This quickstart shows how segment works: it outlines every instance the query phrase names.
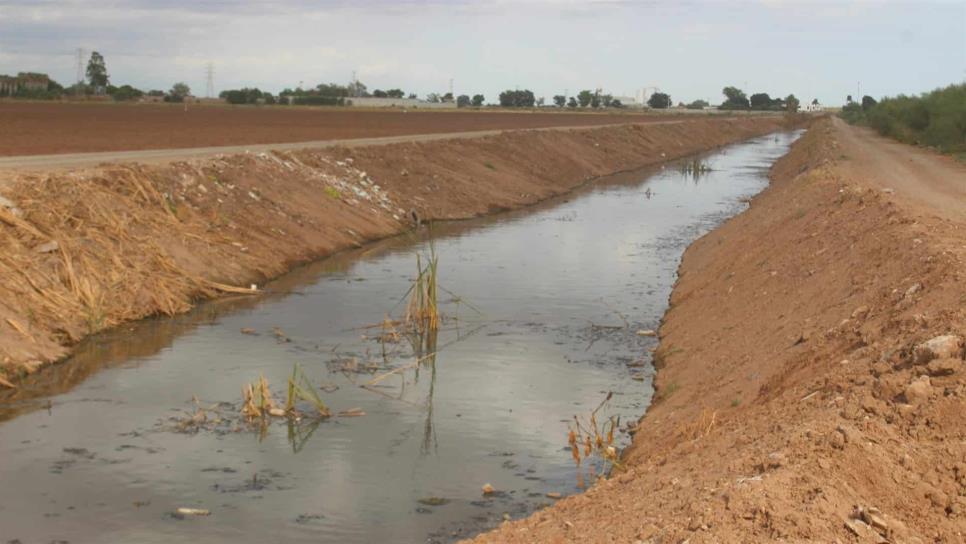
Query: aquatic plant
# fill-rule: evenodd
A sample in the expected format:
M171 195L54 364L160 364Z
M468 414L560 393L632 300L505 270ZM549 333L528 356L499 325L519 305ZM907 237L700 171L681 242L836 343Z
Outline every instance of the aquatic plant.
M409 327L421 334L431 331L439 330L440 316L438 305L438 258L434 245L430 243L430 255L427 265L423 268L421 255L417 254L417 275L408 293L409 299L404 320Z
M694 158L692 159L681 163L680 171L682 175L696 179L699 177L712 171L712 168L700 158Z
M243 397L242 414L250 421L268 415L276 406L271 394L268 382L262 374L258 381L244 386L242 392Z
M619 427L620 417L610 416L602 424L598 423L597 414L612 398L614 392L609 392L607 396L591 413L588 419L583 423L577 415L574 416L574 422L568 431L568 443L571 448L571 454L577 466L581 465L582 461L595 456L614 466L619 466L617 450L614 446L615 432Z
M306 401L313 405L318 412L319 417L329 417L331 413L302 370L300 366L297 362L293 368L293 372L288 381L288 387L286 405L285 411L290 414L294 414L296 410L295 403L300 400Z
M268 416L281 417L285 416L292 417L301 415L296 408L296 402L305 401L311 404L318 413L318 417L330 417L330 411L305 375L300 366L296 363L293 368L292 376L288 380L287 396L284 409L278 407L272 395L269 384L264 376L260 376L258 381L244 386L242 390L243 399L241 412L249 422Z

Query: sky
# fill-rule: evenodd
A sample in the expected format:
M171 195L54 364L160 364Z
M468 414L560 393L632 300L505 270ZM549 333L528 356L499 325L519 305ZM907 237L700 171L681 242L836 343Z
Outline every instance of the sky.
M206 65L214 65L214 91L250 86L273 92L325 82L348 83L354 75L371 89L397 88L423 95L448 92L451 79L455 94L483 94L492 102L503 89L531 89L538 98L599 88L612 95L633 95L637 89L655 87L671 95L674 102L702 99L720 103L722 87L729 85L778 97L793 93L801 99L839 106L848 94L880 96L921 93L940 86L966 81L966 0L905 2L748 0L695 2L689 1L550 0L471 2L356 0L310 1L148 0L0 0L0 75L26 71L46 72L64 85L76 81L78 47L88 56L95 50L104 55L112 85L130 84L143 89L169 89L174 82L185 81L199 97L206 94Z

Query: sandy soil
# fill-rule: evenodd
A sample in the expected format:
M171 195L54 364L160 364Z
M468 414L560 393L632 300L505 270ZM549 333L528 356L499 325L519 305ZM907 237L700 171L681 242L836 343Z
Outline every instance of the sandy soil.
M566 498L547 510L477 538L474 542L526 543L541 542L893 542L897 543L966 542L966 367L963 344L966 326L966 214L958 214L966 170L946 158L887 142L828 118L815 126L772 171L773 184L753 201L750 209L693 244L686 253L661 331L661 347L655 355L657 400L639 424L623 468L582 495Z
M152 149L167 149L363 138L468 131L603 125L631 122L648 122L674 117L669 115L622 113L612 114L549 112L515 112L363 110L345 108L190 106L159 104L100 104L0 101L0 156Z
M0 190L13 210L0 203L0 369L13 382L68 354L71 347L88 334L150 315L182 313L199 300L221 295L279 275L300 263L413 228L414 220L459 219L526 205L572 189L595 177L642 167L776 130L783 120L774 117L734 120L705 118L674 124L635 124L590 129L510 132L488 137L361 147L249 153L157 165L123 164L82 171L16 174ZM18 390L0 388L0 400L18 397Z
M961 219L966 216L966 164L949 156L939 156L929 151L912 147L884 138L867 128L856 128L844 131L844 120L836 119L839 131L842 135L842 146L854 156L854 160L845 161L843 166L848 177L868 182L888 191L892 190L898 192L906 203L919 205L921 211L938 213L950 219Z

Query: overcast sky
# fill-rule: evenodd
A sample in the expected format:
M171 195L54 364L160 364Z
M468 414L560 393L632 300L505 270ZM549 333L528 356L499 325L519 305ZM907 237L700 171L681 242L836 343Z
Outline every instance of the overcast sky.
M635 89L654 86L670 94L675 102L701 98L717 102L725 84L782 96L792 93L805 100L816 98L827 105L839 104L861 84L861 93L876 96L919 92L966 79L966 0L927 2L831 2L768 0L680 2L565 1L561 0L473 2L348 1L110 0L92 1L0 0L0 73L44 71L65 85L76 80L76 49L103 53L113 85L128 83L144 89L168 89L176 81L186 81L197 95L205 95L205 63L214 63L216 91L252 85L268 91L323 82L349 82L353 72L371 89L397 87L420 94L447 91L452 77L456 94L484 93L490 101L504 88L531 88L538 97L599 87L614 95L633 94Z

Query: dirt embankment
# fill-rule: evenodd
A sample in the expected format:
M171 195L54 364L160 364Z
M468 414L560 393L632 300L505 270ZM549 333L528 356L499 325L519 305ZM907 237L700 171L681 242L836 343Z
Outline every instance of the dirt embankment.
M530 204L569 190L594 177L641 167L779 129L780 118L735 120L704 119L663 126L639 124L577 130L511 132L491 137L357 148L251 153L157 166L120 165L85 171L43 175L21 174L10 180L0 179L0 236L0 366L9 381L67 355L71 346L90 333L150 315L183 313L195 302L275 277L297 264L413 228L414 220L465 218Z
M870 181L867 174L878 169L877 154L867 146L891 144L856 140L852 129L826 119L811 129L773 169L771 186L754 200L750 209L692 245L686 253L661 331L661 348L655 355L657 400L640 424L622 470L582 495L563 500L550 509L477 538L476 542L524 543L541 542L966 542L966 367L962 337L966 336L966 217L953 218L904 198L900 191ZM949 162L943 174L946 184L966 183L966 169Z

